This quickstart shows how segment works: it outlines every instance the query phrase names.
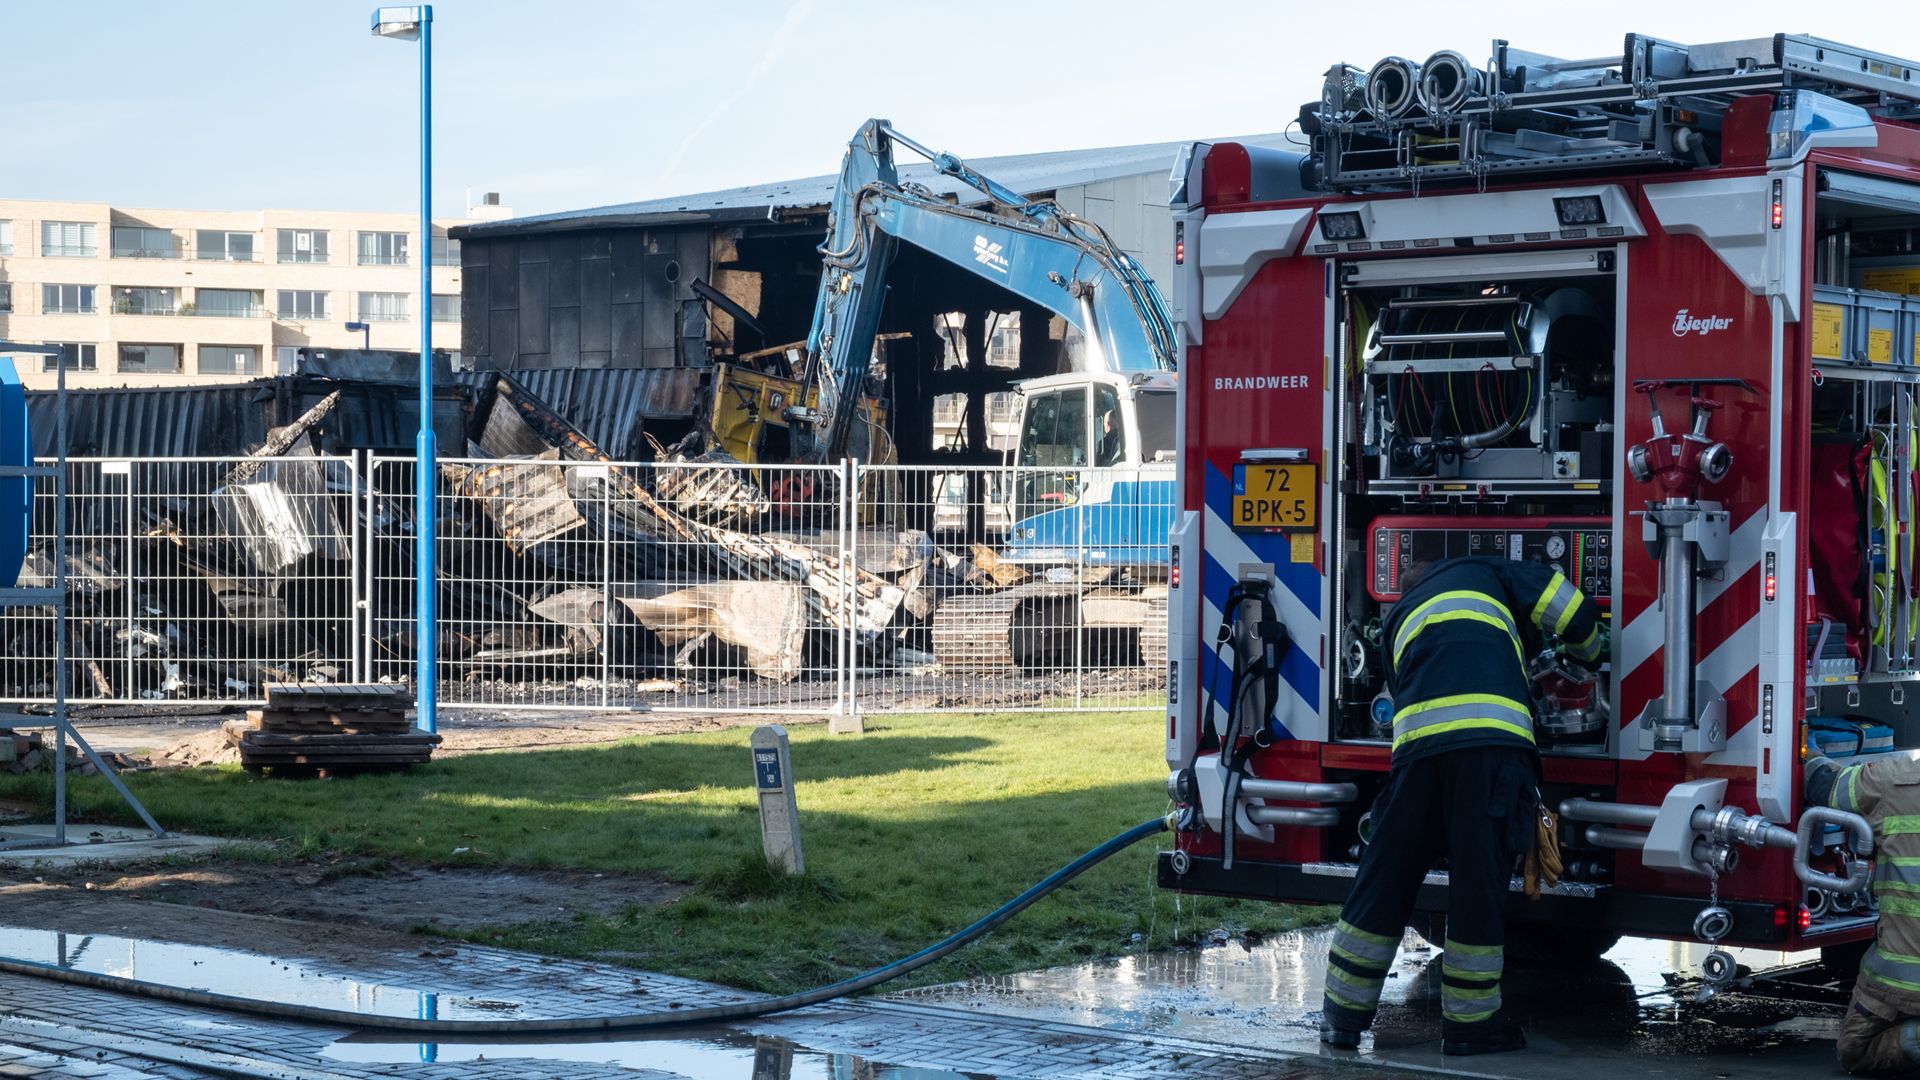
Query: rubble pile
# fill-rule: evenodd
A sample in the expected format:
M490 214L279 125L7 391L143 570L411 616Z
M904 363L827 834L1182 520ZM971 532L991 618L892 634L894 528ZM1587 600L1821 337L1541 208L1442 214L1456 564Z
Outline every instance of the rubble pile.
M644 468L620 466L521 384L503 376L469 418L465 463L442 463L437 529L441 678L510 685L600 685L666 689L746 679L786 684L834 666L843 639L852 638L861 667L926 672L936 609L946 597L1017 590L1029 575L978 546L963 554L940 550L925 531L859 529L850 545L836 526L841 472L807 472L808 499L762 488L762 473L691 441L655 449L661 460ZM101 475L75 473L65 574L70 603L69 696L84 699L261 698L269 684L350 681L364 647L369 677L391 683L411 678L415 653L415 506L411 463L382 462L374 475L312 454L339 412L337 391L268 436L252 457L239 462L135 461L126 488ZM0 622L0 696L37 699L53 693L52 609L18 609ZM25 561L21 585L45 587L54 583L53 545L41 541Z

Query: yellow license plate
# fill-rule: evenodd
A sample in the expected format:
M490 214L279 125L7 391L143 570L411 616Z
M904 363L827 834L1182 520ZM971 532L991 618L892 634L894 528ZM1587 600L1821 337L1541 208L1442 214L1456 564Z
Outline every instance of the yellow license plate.
M1312 464L1239 464L1234 467L1231 527L1236 529L1285 530L1313 529L1317 524L1319 483L1317 466Z

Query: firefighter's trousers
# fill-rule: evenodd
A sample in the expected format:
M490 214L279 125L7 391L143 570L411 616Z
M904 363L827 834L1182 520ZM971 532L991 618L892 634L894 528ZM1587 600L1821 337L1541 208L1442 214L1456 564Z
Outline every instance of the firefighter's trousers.
M1325 1020L1338 1027L1355 1031L1371 1025L1383 986L1424 877L1442 855L1447 858L1450 878L1446 939L1441 964L1443 1033L1453 1038L1474 1039L1499 1019L1504 937L1502 912L1516 860L1531 840L1536 793L1534 752L1517 748L1481 746L1422 758L1393 769L1373 809L1373 839L1364 852L1333 938L1326 981Z
M1904 1016L1903 1011L1879 996L1864 973L1855 986L1837 1043L1838 1062L1849 1072L1920 1074L1920 1018Z

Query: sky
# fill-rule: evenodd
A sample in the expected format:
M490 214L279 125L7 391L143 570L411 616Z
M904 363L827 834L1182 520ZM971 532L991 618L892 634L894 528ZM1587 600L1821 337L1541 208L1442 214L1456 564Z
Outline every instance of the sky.
M1565 58L1616 54L1627 31L1679 41L1714 41L1800 31L1920 60L1920 19L1889 19L1880 3L1835 4L1814 21L1807 3L1751 0L1735 5L1620 0L1590 5L1367 0L1342 4L1227 0L947 3L852 0L439 0L432 34L435 216L460 216L469 192L498 191L517 214L554 212L834 172L846 140L868 116L883 116L920 142L967 157L1251 134L1285 129L1336 60L1367 67L1382 56L1454 49L1483 64L1493 38ZM371 37L369 0L0 1L0 197L107 202L132 207L408 210L418 205L418 45Z

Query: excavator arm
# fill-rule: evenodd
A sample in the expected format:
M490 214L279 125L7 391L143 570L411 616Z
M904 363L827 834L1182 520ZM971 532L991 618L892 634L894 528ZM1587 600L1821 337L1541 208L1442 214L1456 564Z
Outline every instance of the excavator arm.
M811 423L813 438L805 456L816 461L838 460L846 451L860 390L867 376L887 290L887 275L902 240L1005 288L1025 300L1061 316L1078 331L1085 344L1084 368L1114 371L1172 370L1176 344L1171 321L1149 276L1094 223L1065 212L1049 200L1031 200L978 173L953 155L934 152L893 130L886 120L866 122L850 143L830 211L821 282L807 348L805 380L818 388L816 407L793 416ZM983 193L992 205L986 209L954 205L921 185L901 181L892 155L897 143L931 160L937 170Z

